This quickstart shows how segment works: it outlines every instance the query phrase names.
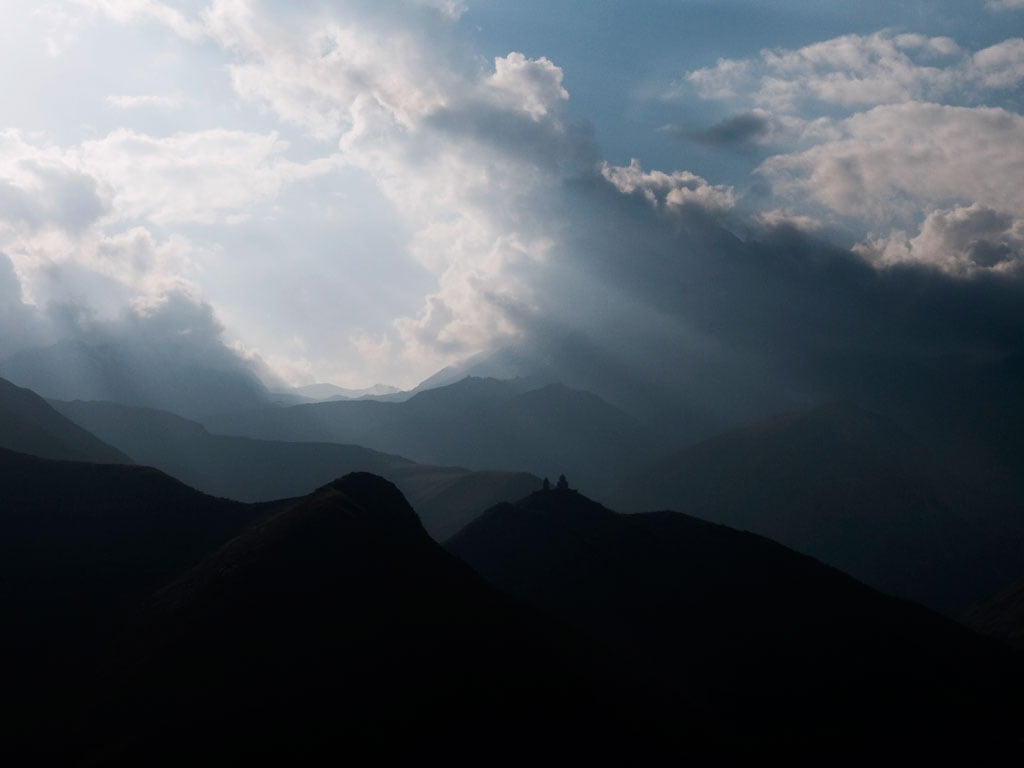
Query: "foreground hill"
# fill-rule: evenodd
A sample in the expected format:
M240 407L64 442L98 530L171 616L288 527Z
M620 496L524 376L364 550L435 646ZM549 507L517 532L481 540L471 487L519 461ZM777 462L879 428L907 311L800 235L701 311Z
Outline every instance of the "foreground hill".
M263 508L208 497L155 470L145 467L54 461L0 450L0 611L5 627L0 637L0 679L4 690L5 728L29 742L46 737L47 728L70 709L70 692L81 682L81 673L97 660L123 620L129 607L237 534L247 524L266 512ZM3 749L12 748L9 739L0 739Z
M542 476L566 473L597 495L611 490L616 480L653 458L653 443L648 433L631 417L592 394L556 384L535 388L525 380L469 379L420 393L404 402L340 401L228 414L202 420L214 432L266 439L293 441L319 441L363 445L376 450L398 454L423 463L463 466L480 470L500 468L528 472Z
M497 587L625 653L654 678L676 683L734 724L744 741L774 749L873 749L899 742L924 752L998 744L1016 743L1022 700L1016 687L1022 679L1019 658L925 608L880 594L837 571L760 537L671 512L619 515L572 491L548 491L491 509L445 544Z
M965 482L934 459L931 452L890 420L849 403L840 403L789 414L750 427L734 430L681 451L641 472L612 495L609 502L628 512L672 508L712 521L758 533L826 562L885 592L917 600L954 617L1024 573L1019 554L1024 544L1024 524L1016 510L989 500L986 487Z
M132 460L125 454L109 445L59 413L40 397L30 390L19 387L0 377L0 448L47 458L90 462L131 464Z
M541 749L591 756L643 744L649 737L636 715L648 708L610 695L621 694L586 643L546 618L505 598L429 539L396 487L373 475L353 474L331 484L251 529L153 597L121 667L116 701L99 701L96 713L109 706L117 764L190 761L198 754L210 762L278 764L313 759L449 756L476 759L499 744L503 755L529 755Z
M1024 583L1018 583L971 610L967 615L966 622L970 627L982 634L998 638L1024 651Z
M571 491L548 491L492 509L451 540L451 549L485 575L489 583L430 539L398 489L381 478L359 473L332 482L303 498L258 506L207 497L150 468L51 461L0 451L0 609L7 625L0 639L3 716L0 749L13 765L29 747L37 763L106 765L257 764L434 759L472 765L499 749L502 758L655 762L771 754L831 760L862 750L930 756L967 745L973 758L1005 747L1020 714L1020 661L1006 648L911 604L880 595L827 567L764 539L672 513L619 516Z
M523 472L471 471L457 467L439 467L415 463L403 458L354 445L273 441L211 434L201 424L167 412L100 402L53 402L54 407L67 417L135 457L139 461L153 466L208 494L253 502L302 496L336 478L354 471L372 472L395 482L415 507L429 533L440 541L455 533L482 510L502 501L517 499L540 487L541 479Z
M541 748L577 755L664 752L677 738L689 744L690 725L668 727L653 705L663 700L632 688L599 646L501 595L430 539L395 486L370 474L349 475L300 500L274 505L244 505L206 497L151 469L54 462L4 452L0 454L0 491L9 502L0 509L5 535L0 545L0 607L9 628L0 639L4 715L0 751L13 764L29 748L37 761L64 764L269 764L428 755L477 761L482 751L501 743L502 754L534 754ZM696 722L677 706L683 722Z

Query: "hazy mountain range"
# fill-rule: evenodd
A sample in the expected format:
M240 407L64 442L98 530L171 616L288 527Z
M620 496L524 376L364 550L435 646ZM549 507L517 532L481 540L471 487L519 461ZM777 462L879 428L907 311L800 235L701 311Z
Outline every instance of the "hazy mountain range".
M521 496L540 487L541 479L524 472L472 471L456 467L430 466L355 445L318 442L285 442L210 434L201 424L167 412L100 402L51 402L57 410L142 463L154 466L208 494L249 502L301 496L339 476L355 471L370 471L394 481L415 506L428 532L440 541L454 533L481 511L500 501Z
M319 383L293 388L296 394L316 400L345 399L357 399L361 397L372 397L396 394L401 391L396 387L379 383L369 387L358 389L345 388L329 383Z
M1005 498L967 472L956 472L925 444L907 433L890 419L846 401L808 410L790 413L762 423L729 432L681 450L656 462L624 483L608 498L613 505L628 511L679 509L702 518L762 534L828 563L888 593L912 598L956 616L1010 582L1024 566L1024 517L1020 501Z
M629 416L589 393L530 380L467 379L416 394L406 402L340 401L221 414L206 421L295 441L228 435L171 412L110 402L48 401L0 380L0 526L0 609L11 623L2 640L4 686L12 703L4 745L12 757L32 743L52 760L109 764L256 761L449 753L467 761L493 743L511 743L509 754L531 754L542 746L573 755L653 760L671 756L778 754L802 759L892 749L920 754L994 755L1014 744L1024 707L1022 658L1005 643L1020 643L1019 587L985 601L1021 578L1019 515L1006 484L982 494L974 467L950 472L948 459L884 416L847 402L791 413L658 457L663 442ZM574 490L541 490L538 474L422 464L357 444L331 442L347 435L393 442L421 455L466 456L482 467L531 460L600 489L630 514L618 515ZM966 620L989 640L919 605L880 593L820 560L894 595L915 598L956 617L978 603Z
M40 396L28 389L18 387L6 380L0 378L0 447L46 458L109 463L133 463L130 458L57 412Z
M375 400L341 401L227 413L203 418L203 423L213 432L273 440L329 442L361 445L426 463L463 466L477 470L503 469L528 472L541 476L565 473L590 492L599 495L613 489L615 480L657 455L658 450L650 432L633 418L593 394L554 384L539 387L527 379L506 380L467 378L453 384L424 391L403 402L380 402Z
M248 502L300 496L350 471L372 471L394 481L414 503L429 533L441 542L493 504L520 497L540 487L540 476L566 473L574 483L624 511L677 510L765 535L832 565L888 593L914 599L956 618L1023 576L1024 520L1018 495L969 467L958 467L890 419L846 401L783 416L721 435L659 458L664 441L595 396L556 385L538 386L531 380L468 379L417 394L406 402L340 401L292 407L274 407L208 418L214 429L168 412L103 402L52 402L59 414L31 392L7 385L0 413L8 422L5 447L48 457L148 463L207 493ZM30 415L50 427L26 431L24 420ZM214 431L246 433L260 437L243 437Z

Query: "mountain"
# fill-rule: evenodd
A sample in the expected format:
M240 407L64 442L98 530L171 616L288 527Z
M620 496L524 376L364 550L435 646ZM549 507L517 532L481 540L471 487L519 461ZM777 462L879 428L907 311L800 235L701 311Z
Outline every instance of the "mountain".
M0 448L41 457L89 462L124 464L134 463L127 455L109 445L59 413L31 390L19 387L4 379L0 379Z
M633 688L627 673L606 651L558 623L501 595L430 539L395 486L368 473L348 475L301 499L275 505L242 505L206 497L151 469L56 462L1 452L0 487L11 502L0 509L5 535L0 545L0 605L9 627L0 639L5 712L0 749L11 759L30 745L36 758L60 764L155 765L304 762L439 757L466 763L499 744L503 755L527 756L543 749L556 755L643 754L700 737L699 720L677 705L671 712L683 721L675 726L654 707L659 698Z
M838 755L898 746L922 754L957 748L1007 747L1019 739L1021 658L920 606L880 594L835 570L767 539L672 512L619 515L571 490L551 490L491 509L447 542L446 547L494 585L620 651L654 679L677 684L733 725L738 738L755 748Z
M627 511L677 509L700 518L759 533L830 564L887 593L914 599L954 617L1024 572L1019 555L1024 542L1024 523L1013 505L1004 506L988 498L988 489L948 469L929 449L890 420L846 401L792 413L748 427L734 430L685 449L639 473L612 494L609 502Z
M363 397L372 397L397 394L401 391L396 387L379 383L369 387L358 389L345 388L329 383L318 383L294 388L296 394L316 400L345 399L357 399Z
M965 623L979 633L998 638L1024 651L1024 582L1021 582L970 610L966 616Z
M651 434L628 415L594 395L557 384L538 387L531 381L467 378L457 383L422 392L404 402L340 401L228 414L202 420L214 432L267 439L295 441L320 441L364 445L375 450L402 455L422 463L463 466L475 470L508 469L544 476L565 473L596 495L612 490L617 479L629 475L654 455Z
M3 689L4 733L0 741L0 760L8 749L16 755L19 744L46 743L51 729L60 730L86 669L96 663L122 623L127 609L170 579L195 564L265 512L265 508L210 498L149 467L56 461L0 450L0 613L4 618L4 630L0 637L0 685Z
M540 366L534 355L513 346L506 346L494 351L483 351L461 362L444 368L419 383L411 392L414 394L455 384L466 378L491 378L501 380L528 379L536 382L540 385L554 383L558 380L550 366Z
M142 617L142 624L126 656L110 720L119 751L115 764L149 763L155 755L170 763L194 760L196 753L218 763L361 759L446 757L479 760L480 752L500 745L503 755L527 756L541 750L570 751L592 758L606 750L616 755L642 742L643 726L627 698L620 699L600 656L559 625L503 597L428 538L396 488L380 478L357 473L336 481L242 535L155 596ZM104 713L104 700L92 711Z
M231 359L210 361L178 357L172 353L142 346L111 343L90 344L80 341L64 341L48 347L23 350L0 363L0 375L47 398L70 400L103 400L168 410L192 417L218 412L256 408L270 403L270 397L262 383L237 360Z
M1019 722L1019 656L919 607L880 595L842 574L766 540L674 513L619 516L571 491L549 491L491 509L450 541L455 558L430 539L396 486L361 472L328 483L304 498L253 506L205 496L150 468L54 461L0 451L0 608L7 624L0 640L2 703L0 749L10 763L27 747L42 763L111 765L264 764L430 759L469 764L500 748L502 758L655 762L764 755L826 758L886 748L886 755L952 753L966 740L975 756L1006 747L1007 721Z
M521 497L541 486L541 479L523 472L472 471L456 467L429 466L357 446L314 442L283 442L210 434L201 424L167 412L100 402L53 402L54 407L66 416L145 463L155 467L206 493L251 502L302 496L333 479L355 471L373 472L396 483L419 513L428 532L438 540L445 539L486 508L500 502Z

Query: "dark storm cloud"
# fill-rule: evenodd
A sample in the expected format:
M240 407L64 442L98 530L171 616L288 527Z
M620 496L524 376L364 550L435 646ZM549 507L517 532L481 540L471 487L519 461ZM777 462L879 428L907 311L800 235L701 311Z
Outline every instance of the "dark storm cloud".
M715 147L733 147L745 145L766 135L771 127L767 117L753 112L748 112L726 118L705 129L698 130L682 125L668 126L666 130L705 145Z
M720 216L693 206L674 211L656 210L641 194L623 195L599 177L569 180L560 207L551 213L565 221L566 240L551 260L531 305L503 306L505 313L524 331L525 341L514 353L533 362L522 366L594 391L669 429L682 441L783 410L848 397L886 410L903 409L1001 407L1014 397L1005 375L1016 376L1016 361L1024 360L1024 280L1008 275L984 274L968 278L951 276L921 265L878 269L847 250L785 226L742 239L726 229Z
M181 293L171 292L151 306L128 309L112 320L98 320L87 306L69 301L51 304L43 311L22 302L19 283L5 256L0 259L0 320L5 330L0 345L0 375L45 396L58 399L109 400L166 409L193 416L263 404L266 391L254 372L254 365L223 343L223 329L209 305Z

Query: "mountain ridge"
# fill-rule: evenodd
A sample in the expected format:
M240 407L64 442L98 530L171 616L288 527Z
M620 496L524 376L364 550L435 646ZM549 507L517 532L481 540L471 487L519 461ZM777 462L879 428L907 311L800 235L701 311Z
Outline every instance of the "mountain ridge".
M974 749L974 738L990 738L1004 746L1014 741L1015 712L1022 712L1021 696L1003 678L1022 680L1021 657L918 605L877 592L845 574L769 539L675 512L620 515L572 490L540 491L516 503L495 506L444 544L499 588L623 652L652 678L675 681L766 749L832 750L841 746L852 754L909 742L925 753ZM959 728L976 734L960 742Z
M64 416L33 391L16 385L0 377L0 448L53 459L129 464L133 463L131 458Z
M54 402L53 406L74 421L130 453L205 492L247 502L269 501L306 495L332 479L356 470L370 471L396 481L411 500L434 539L447 538L482 509L504 499L517 498L541 486L541 479L527 473L475 470L422 464L360 446L330 443L270 441L253 438L212 434L201 424L167 412L103 402Z
M986 489L945 466L928 448L888 418L847 400L794 412L729 431L683 449L636 474L608 498L610 502L629 512L669 508L766 536L829 563L886 592L921 601L952 616L960 616L967 607L1019 575L1014 542L1024 545L1024 531L1010 510L988 501Z
M626 413L594 395L558 385L539 386L527 379L502 380L470 377L451 385L426 390L403 402L363 401L338 401L206 418L202 422L213 431L262 439L335 442L357 444L424 463L463 466L474 470L501 469L528 472L538 476L569 473L596 496L610 491L616 481L652 455L652 440L648 430Z

